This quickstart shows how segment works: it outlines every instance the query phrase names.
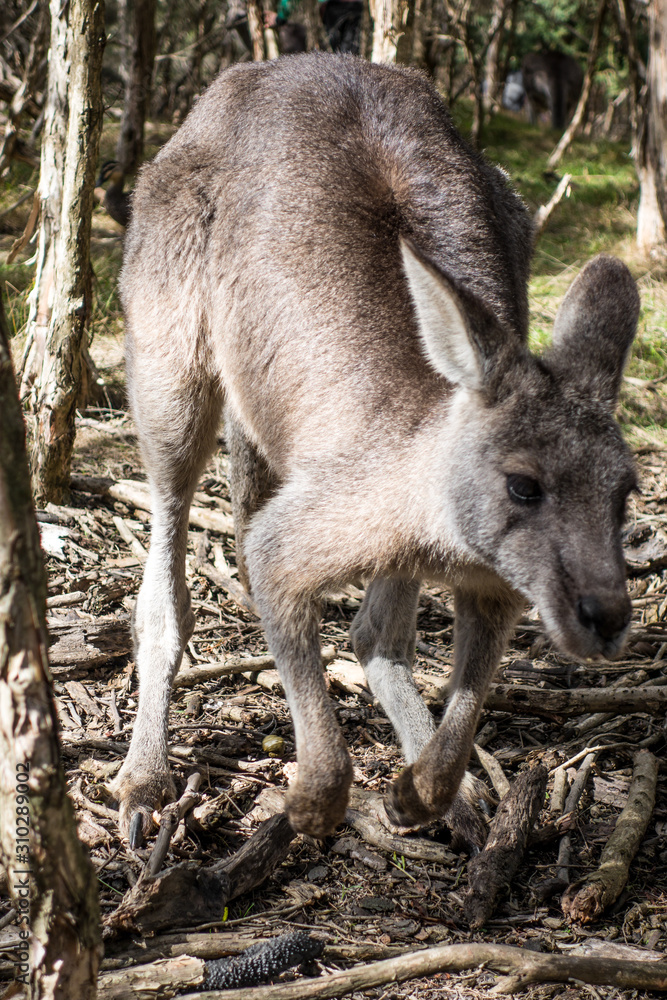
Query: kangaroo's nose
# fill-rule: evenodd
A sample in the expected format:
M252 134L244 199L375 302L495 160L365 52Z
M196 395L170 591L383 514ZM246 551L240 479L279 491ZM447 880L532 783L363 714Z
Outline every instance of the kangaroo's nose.
M622 598L603 602L593 595L583 595L577 603L577 612L580 622L588 629L594 632L605 641L611 641L615 639L622 633L629 623L631 615L631 605L628 597L625 593Z

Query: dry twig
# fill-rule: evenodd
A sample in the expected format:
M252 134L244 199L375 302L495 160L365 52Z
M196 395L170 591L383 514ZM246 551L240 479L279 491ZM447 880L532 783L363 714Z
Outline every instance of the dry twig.
M569 188L572 178L572 174L565 174L560 181L550 200L546 204L539 207L533 217L535 237L539 236L545 227L550 216L563 197L569 194Z
M202 778L198 771L189 776L185 790L177 802L167 804L162 810L159 829L155 844L142 874L142 878L149 878L157 874L165 859L172 838L180 821L193 806L201 799L198 790Z

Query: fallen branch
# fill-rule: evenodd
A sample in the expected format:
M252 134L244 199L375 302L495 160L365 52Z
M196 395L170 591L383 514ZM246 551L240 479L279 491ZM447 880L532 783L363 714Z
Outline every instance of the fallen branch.
M661 718L667 711L667 688L656 686L639 689L572 688L567 690L548 690L522 685L493 684L485 702L485 709L512 712L527 712L539 715L550 715L559 714L570 715L600 712L610 712L616 714L644 713Z
M128 544L133 555L142 563L146 562L148 554L144 546L137 538L129 526L124 519L118 516L113 516L113 523L122 539Z
M587 923L598 917L603 910L617 899L626 884L630 865L641 843L651 817L655 802L658 764L656 759L648 750L641 750L635 755L633 775L626 804L602 853L598 869L584 879L568 887L562 899L563 913L571 920L581 923Z
M196 571L207 579L217 587L227 593L237 605L256 617L260 616L255 602L240 583L227 574L222 572L215 566L207 562L203 562L196 565Z
M399 983L444 972L454 973L482 966L498 973L516 975L521 987L533 982L568 982L574 979L593 985L609 985L624 988L667 991L667 961L643 962L535 953L518 947L480 943L437 946L387 960L357 967L318 978L247 989L190 993L183 995L181 1000L329 1000L389 983Z
M468 862L469 889L464 900L464 913L472 930L481 927L492 914L499 897L509 886L523 859L529 835L544 802L547 780L547 770L540 764L518 776L501 802L490 825L486 844L482 852Z
M97 994L98 1000L134 1000L138 997L172 998L186 989L194 989L204 984L205 962L199 958L184 955L177 958L159 959L150 963L103 973L99 976Z
M272 655L268 653L263 655L242 657L230 656L220 663L213 663L207 666L192 668L178 673L173 684L174 689L192 687L203 682L236 673L257 672L275 667L275 661ZM337 649L333 646L328 646L321 649L322 664L326 664L335 658Z
M52 624L49 628L49 661L54 676L70 675L73 668L91 669L114 658L126 655L132 651L132 644L129 617L125 620L112 616L106 616L91 622L66 622L61 625Z
M249 935L247 931L235 932L230 928L221 931L189 932L158 935L140 944L131 944L125 939L112 940L107 943L101 967L103 971L123 969L135 965L148 965L162 959L189 956L208 960L238 954L263 939ZM326 962L366 962L387 959L412 950L405 945L395 944L386 945L369 942L350 943L340 940L336 943L326 945L324 957ZM637 957L625 955L616 955L612 957ZM653 954L649 953L647 957L652 958Z
M566 799L563 813L560 819L574 812L586 786L592 767L597 755L595 750L587 754L579 768ZM559 846L557 865L557 880L562 883L563 888L569 880L569 867L571 852L571 834L569 830L562 836Z
M155 932L176 926L194 926L222 920L229 897L229 883L225 876L203 868L198 863L185 863L169 869L154 878L138 881L135 886L126 893L117 909L106 916L103 923L103 939L118 932L138 933L146 937Z
M455 859L455 855L445 846L422 837L389 833L384 823L386 822L383 796L368 789L351 787L349 804L345 817L345 822L356 830L367 843L391 854L435 864L451 864Z
M104 923L104 938L119 932L139 933L143 936L173 927L183 927L222 922L225 907L230 901L260 885L286 857L295 834L284 813L264 822L235 855L209 868L203 868L198 864L187 863L175 866L156 876L141 879L127 892L117 909L106 917Z
M99 477L72 476L71 481L71 489L101 496L107 496L133 507L152 512L152 502L147 484L130 480L116 481ZM233 518L228 514L192 505L189 514L189 524L193 526L230 536L234 535Z
M154 961L126 969L103 973L98 982L98 1000L134 1000L138 997L173 997L185 989L210 989L221 990L231 987L249 986L268 981L287 969L320 956L324 948L324 941L312 938L303 932L293 932L275 937L251 941L246 938L241 948L230 957L222 957L207 961L188 955Z
M551 214L565 195L569 196L569 188L572 178L572 174L565 174L560 181L550 200L546 204L539 207L535 213L533 219L535 239L543 231Z
M473 748L479 762L489 776L500 801L506 796L510 789L510 783L504 773L503 769L494 756L483 748L476 742Z
M456 856L443 845L425 838L410 835L392 834L386 827L381 818L384 813L383 796L370 790L352 786L350 790L349 803L344 822L354 828L366 842L388 853L436 864L452 864ZM270 787L263 790L257 798L257 806L261 815L275 815L284 809L285 791L274 787Z
M229 901L254 889L264 881L287 856L291 844L297 835L290 825L285 813L281 813L263 822L246 843L230 858L216 864L212 870L223 874L229 881Z

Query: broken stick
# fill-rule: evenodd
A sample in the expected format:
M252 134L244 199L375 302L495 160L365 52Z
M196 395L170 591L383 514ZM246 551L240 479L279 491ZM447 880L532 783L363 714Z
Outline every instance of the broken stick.
M171 840L177 828L180 821L200 800L198 789L201 782L201 775L198 771L188 777L185 790L177 802L170 803L163 808L160 819L159 829L155 844L142 874L141 878L149 878L157 874L161 867L167 854Z
M535 213L533 219L535 235L537 237L545 227L548 220L553 211L565 195L569 196L569 189L572 178L572 174L565 174L561 179L551 198L545 205L541 205Z
M653 754L646 750L641 750L635 756L633 763L633 775L626 804L602 853L598 869L586 878L570 885L562 898L562 908L566 918L581 923L587 923L598 917L601 912L618 898L627 881L630 864L640 845L651 817L655 802L658 764Z
M268 653L256 656L246 656L242 657L231 655L225 658L223 662L213 663L203 666L182 670L176 675L173 685L173 689L192 687L200 683L235 673L257 672L275 667L275 661L273 656ZM337 650L335 646L327 646L322 648L321 653L322 663L326 664L335 658Z
M584 759L572 784L566 800L563 815L567 815L574 812L586 786L593 765L596 759L597 752L591 751ZM569 879L569 866L571 850L571 833L567 830L561 839L559 846L557 879L561 881L562 885L566 885Z
M510 884L523 859L529 835L544 802L547 780L547 770L540 764L518 776L501 802L490 825L487 841L483 851L468 862L468 879L470 888L464 900L464 913L472 930L482 926L493 912L500 895Z

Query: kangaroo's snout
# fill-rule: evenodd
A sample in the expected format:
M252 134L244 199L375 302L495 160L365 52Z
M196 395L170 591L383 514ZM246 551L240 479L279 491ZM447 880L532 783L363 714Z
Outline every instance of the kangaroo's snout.
M631 615L631 602L625 590L622 594L606 595L585 594L578 599L576 607L578 619L584 627L606 643L617 643L622 637L629 624Z

